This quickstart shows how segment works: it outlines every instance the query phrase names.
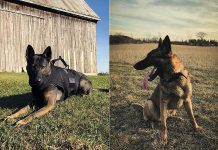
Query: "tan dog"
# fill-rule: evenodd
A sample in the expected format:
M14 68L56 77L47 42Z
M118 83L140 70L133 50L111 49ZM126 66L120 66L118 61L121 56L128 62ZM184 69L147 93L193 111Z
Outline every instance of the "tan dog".
M191 123L196 130L200 128L196 122L193 114L191 98L192 92L192 87L188 70L184 68L183 64L179 57L171 52L171 45L170 41L169 36L166 36L163 42L160 38L159 43L158 48L157 48L148 53L146 58L140 61L134 65L134 69L141 70L151 66L155 66L156 70L154 74L150 75L150 79L153 80L156 76L160 76L160 81L150 99L145 102L143 114L145 120L157 121L161 120L161 140L162 144L167 144L167 130L166 119L170 116L175 115L177 109L181 107L184 103L184 107L187 113Z

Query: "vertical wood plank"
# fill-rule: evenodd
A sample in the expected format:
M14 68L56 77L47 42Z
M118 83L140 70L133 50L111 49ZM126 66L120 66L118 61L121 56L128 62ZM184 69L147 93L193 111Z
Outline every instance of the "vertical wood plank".
M20 72L21 70L26 68L25 53L27 45L30 44L34 47L36 53L40 53L48 46L52 46L53 58L57 58L60 54L65 59L70 66L72 68L79 71L89 73L97 73L96 38L96 23L91 22L75 18L52 13L25 6L18 6L19 10L15 10L16 7L12 7L9 2L4 1L0 1L0 8L15 11L23 12L29 14L35 15L40 17L29 16L18 13L7 12L0 10L0 35L5 35L0 37L0 71L9 71Z

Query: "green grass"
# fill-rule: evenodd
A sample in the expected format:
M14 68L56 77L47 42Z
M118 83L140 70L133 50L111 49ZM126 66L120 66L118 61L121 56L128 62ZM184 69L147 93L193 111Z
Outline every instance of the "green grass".
M108 149L109 137L109 97L108 93L102 92L95 90L91 96L83 97L73 96L64 101L58 102L54 110L53 110L41 118L33 120L32 122L23 127L15 128L11 125L19 119L8 122L0 122L0 143L1 149L72 149L79 149L83 148L96 149ZM20 107L28 103L31 98L30 94L31 89L28 83L28 78L26 73L0 73L0 113L1 119L8 115L9 115ZM88 78L92 81L94 88L109 88L109 80L108 76L91 76Z

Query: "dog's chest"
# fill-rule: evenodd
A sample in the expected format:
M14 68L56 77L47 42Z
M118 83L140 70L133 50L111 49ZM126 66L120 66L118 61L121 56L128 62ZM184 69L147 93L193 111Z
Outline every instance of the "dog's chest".
M179 82L175 82L165 83L164 82L160 84L160 86L163 96L165 96L172 95L172 94L179 97L179 98L183 96L184 94L184 90L180 84L177 83Z

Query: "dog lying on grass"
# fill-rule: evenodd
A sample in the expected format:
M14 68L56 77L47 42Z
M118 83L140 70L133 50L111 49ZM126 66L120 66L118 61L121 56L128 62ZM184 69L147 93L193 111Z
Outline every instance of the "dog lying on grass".
M73 95L87 95L91 94L92 90L92 84L85 75L81 73L74 70L61 68L56 66L51 62L52 52L50 46L46 48L42 54L36 54L32 46L29 44L26 50L26 55L27 67L26 67L29 78L29 84L32 89L33 100L26 106L22 108L15 113L6 117L4 120L6 121L9 120L14 119L24 114L30 110L34 106L38 109L23 119L22 119L15 123L16 127L24 125L30 122L35 118L38 118L44 115L54 108L57 101L64 100L69 97Z

